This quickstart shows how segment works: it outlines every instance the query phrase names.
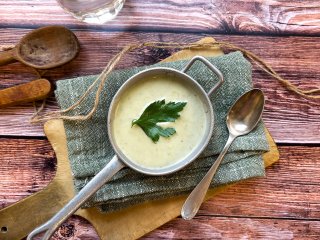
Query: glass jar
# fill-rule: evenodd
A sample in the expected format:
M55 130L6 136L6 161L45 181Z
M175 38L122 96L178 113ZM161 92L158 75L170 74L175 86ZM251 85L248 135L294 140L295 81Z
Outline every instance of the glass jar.
M70 13L76 18L84 22L94 24L102 24L115 18L119 12L122 8L125 0L56 0L61 6L65 10Z

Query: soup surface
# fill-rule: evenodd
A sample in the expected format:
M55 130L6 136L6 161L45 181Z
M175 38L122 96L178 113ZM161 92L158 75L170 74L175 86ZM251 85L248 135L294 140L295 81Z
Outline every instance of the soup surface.
M157 76L139 81L127 90L123 94L116 107L112 129L115 141L118 146L125 155L133 162L139 165L150 169L166 167L184 159L199 145L205 133L207 125L206 114L208 111L196 93L188 84L184 84L180 81L175 80L174 76L170 76L168 74ZM159 141L155 143L148 137L138 125L131 126L132 120L138 119L149 104L165 98L166 103L171 101L176 102L188 102L180 113L180 117L174 122L162 123L158 123L159 127L174 127L177 132L168 138L160 137Z

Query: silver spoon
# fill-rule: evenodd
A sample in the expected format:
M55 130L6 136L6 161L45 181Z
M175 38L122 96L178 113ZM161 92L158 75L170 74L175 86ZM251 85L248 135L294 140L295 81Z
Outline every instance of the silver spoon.
M226 121L229 132L229 137L225 146L219 156L210 169L200 182L191 193L186 200L182 208L181 212L181 216L186 220L190 220L195 216L199 209L204 199L210 184L222 160L228 149L232 143L238 136L245 135L252 131L255 127L261 118L264 106L264 96L262 91L258 89L254 89L247 92L240 97L229 110Z

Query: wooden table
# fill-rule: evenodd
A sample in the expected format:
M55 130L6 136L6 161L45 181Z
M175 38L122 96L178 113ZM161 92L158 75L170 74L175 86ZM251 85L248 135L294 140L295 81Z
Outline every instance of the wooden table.
M318 0L293 0L289 1L257 0L242 0L188 1L176 0L168 1L128 0L119 16L112 22L102 25L87 25L74 19L60 8L54 0L0 0L0 45L11 45L16 43L23 35L31 30L42 26L58 24L66 26L74 31L81 43L81 52L78 58L70 64L47 72L45 76L53 81L76 76L99 73L111 57L127 44L148 41L172 41L189 42L196 41L205 36L212 36L218 40L229 41L253 52L264 59L282 76L302 88L314 86L320 87L320 4ZM203 205L197 217L191 221L184 221L179 217L147 235L145 239L163 238L168 239L320 239L320 100L307 100L287 90L276 81L258 69L254 67L253 79L255 87L261 88L267 96L266 106L263 118L279 147L281 160L267 170L266 177L241 183ZM0 208L5 207L45 187L53 177L55 172L55 155L43 132L42 126L29 124L29 120L34 111L32 103L0 110ZM0 67L0 88L4 88L32 80L36 76L31 69L19 63ZM98 239L94 229L82 219L73 217L60 229L56 239ZM128 55L126 60L120 63L119 68L145 65L154 63L170 55L172 51L162 50L149 50ZM52 96L48 101L47 110L57 109L56 101Z

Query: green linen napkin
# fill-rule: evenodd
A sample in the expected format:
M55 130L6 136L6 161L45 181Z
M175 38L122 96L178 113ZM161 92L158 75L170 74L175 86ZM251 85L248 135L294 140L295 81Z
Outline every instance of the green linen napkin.
M207 147L198 159L185 168L173 174L162 176L147 176L129 169L125 168L115 175L111 181L106 184L86 203L84 207L98 206L101 210L106 212L119 210L148 200L161 199L190 192L202 178L215 160L225 144L228 137L228 131L225 123L226 115L230 107L240 95L252 88L251 73L251 65L243 56L241 52L234 52L229 54L207 59L223 73L226 82L210 97L215 112L215 124L213 134ZM152 67L168 67L181 70L188 61L178 61L167 63L159 63L154 65L114 71L109 77L105 84L97 111L91 119L84 121L64 121L69 157L73 174L76 191L78 191L111 160L114 153L108 138L107 123L107 116L110 103L117 90L128 78L142 70ZM264 176L264 165L261 154L269 150L268 143L264 131L264 126L262 121L255 130L247 135L236 139L229 150L212 182L211 187L234 182L253 177ZM96 76L84 76L57 82L57 88L55 94L61 109L65 109L79 99L79 98L93 82ZM207 67L200 62L196 62L187 73L198 81L207 92L217 80ZM94 93L69 115L86 114L91 110L95 96Z

